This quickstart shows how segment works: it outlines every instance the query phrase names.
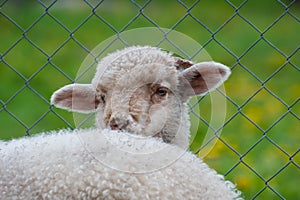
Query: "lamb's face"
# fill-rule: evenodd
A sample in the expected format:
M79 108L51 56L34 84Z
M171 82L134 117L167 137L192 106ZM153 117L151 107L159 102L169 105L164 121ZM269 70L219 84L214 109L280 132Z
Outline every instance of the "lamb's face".
M173 57L169 54L157 48L149 47L130 47L112 54L103 59L98 65L96 74L91 84L72 84L64 87L55 92L51 98L51 103L61 108L79 112L96 112L96 125L101 128L108 128L140 135L160 137L166 142L172 142L174 138L178 140L175 143L179 144L182 139L179 135L183 132L185 134L189 132L189 123L187 120L187 112L185 107L185 103L191 96L198 95L202 95L212 90L217 87L227 79L230 73L230 69L221 64L213 62L204 62L195 64L190 61L188 61Z
M96 118L97 126L103 128L110 128L114 130L123 130L131 133L149 136L158 136L163 138L165 142L170 142L175 135L174 130L180 124L181 114L180 110L182 103L178 91L178 72L175 66L169 66L165 64L157 63L149 63L126 68L126 70L122 70L108 69L104 71L98 79L93 81L96 88L96 94L99 104L96 113Z

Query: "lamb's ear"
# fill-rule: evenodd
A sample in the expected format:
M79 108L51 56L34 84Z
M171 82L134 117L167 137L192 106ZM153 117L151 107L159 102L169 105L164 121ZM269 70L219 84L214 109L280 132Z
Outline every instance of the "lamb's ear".
M51 104L52 104L59 108L65 109L71 111L81 112L85 113L94 112L98 106L99 102L96 97L96 93L91 84L72 84L64 86L55 92L54 93L51 98Z
M202 62L193 65L188 68L184 69L180 74L180 88L181 97L182 101L186 101L192 96L199 95L203 95L210 91L214 90L222 84L229 76L231 72L229 68L222 64L214 62Z

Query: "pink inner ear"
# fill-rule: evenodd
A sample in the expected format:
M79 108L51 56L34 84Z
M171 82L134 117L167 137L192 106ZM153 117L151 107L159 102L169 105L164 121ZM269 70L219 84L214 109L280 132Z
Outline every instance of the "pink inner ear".
M202 75L203 74L197 73L199 72L194 72L194 74L192 78L188 78L191 86L193 88L196 95L199 94L207 92L209 89L205 80Z
M203 95L207 92L213 90L219 86L227 79L230 74L230 69L227 67L219 63L211 62L204 62L193 65L189 68L185 70L181 73L181 88L182 96L183 100L187 100L189 97L197 95Z
M205 68L203 69L198 70L198 75L197 75L192 82L192 86L194 85L196 86L198 91L201 93L204 93L210 90L214 89L220 85L223 81L224 76L226 73L227 72L222 69L218 68ZM196 88L193 87L195 90Z

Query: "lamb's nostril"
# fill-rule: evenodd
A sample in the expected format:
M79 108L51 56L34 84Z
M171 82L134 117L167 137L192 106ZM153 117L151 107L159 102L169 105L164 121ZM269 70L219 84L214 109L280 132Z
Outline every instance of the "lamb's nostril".
M112 130L121 130L125 128L128 124L128 122L124 123L126 122L122 123L122 122L117 123L116 120L114 120L114 119L110 121L109 125Z
M122 127L115 123L110 123L110 126L112 130L121 130Z

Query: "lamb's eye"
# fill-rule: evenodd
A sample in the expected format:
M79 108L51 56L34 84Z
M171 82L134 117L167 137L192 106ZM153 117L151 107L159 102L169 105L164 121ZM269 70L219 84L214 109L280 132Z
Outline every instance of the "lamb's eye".
M156 94L163 97L164 96L167 94L167 89L165 88L160 87L160 89L159 87L156 91Z
M102 94L100 96L101 101L104 103L105 103L105 96L106 95Z

